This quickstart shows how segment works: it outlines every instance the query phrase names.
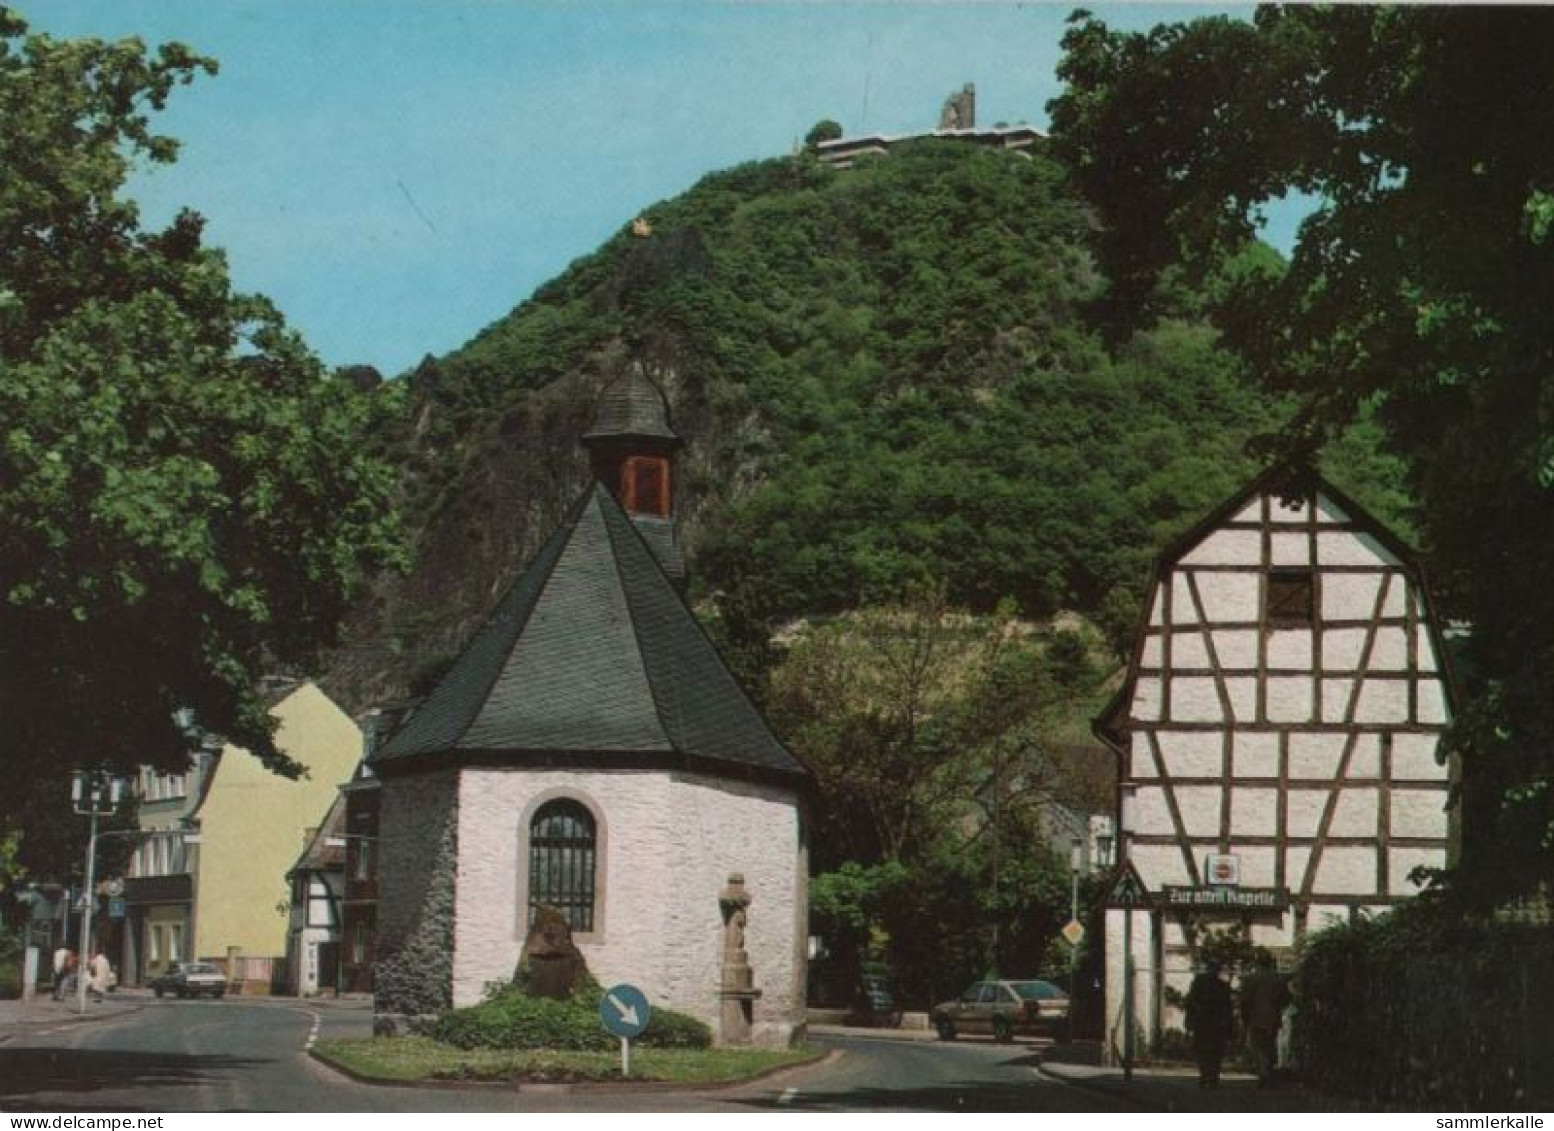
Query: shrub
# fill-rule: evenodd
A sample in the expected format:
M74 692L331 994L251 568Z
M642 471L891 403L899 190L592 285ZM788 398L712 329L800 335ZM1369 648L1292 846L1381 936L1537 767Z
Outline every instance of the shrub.
M603 1029L597 1008L603 992L590 978L571 998L560 1000L528 996L510 985L497 987L487 1001L475 1006L444 1012L431 1031L433 1038L465 1050L482 1048L501 1049L610 1050L618 1041ZM633 1042L640 1046L662 1048L702 1048L711 1045L711 1031L703 1022L671 1010L654 1007L646 1030Z
M706 1024L693 1017L667 1009L654 1008L646 1028L637 1041L645 1047L666 1048L705 1048L711 1044L711 1030Z
M1375 1100L1440 1108L1545 1105L1554 1097L1554 938L1548 929L1466 917L1421 901L1380 917L1330 928L1312 937L1298 973L1294 1039L1298 1065L1307 1078L1322 1087Z

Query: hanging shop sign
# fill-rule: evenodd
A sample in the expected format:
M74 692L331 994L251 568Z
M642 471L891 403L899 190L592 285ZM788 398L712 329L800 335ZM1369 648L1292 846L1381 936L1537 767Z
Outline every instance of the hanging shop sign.
M1280 912L1287 910L1290 904L1290 891L1286 888L1211 887L1188 887L1167 885L1162 888L1160 902L1165 909L1188 910L1263 911Z

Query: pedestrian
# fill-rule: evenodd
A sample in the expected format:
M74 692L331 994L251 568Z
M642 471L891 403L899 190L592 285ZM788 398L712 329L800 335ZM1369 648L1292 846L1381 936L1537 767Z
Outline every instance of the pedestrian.
M97 950L91 959L89 968L90 986L94 1000L98 1002L104 1001L104 996L109 986L112 973L111 963L101 951Z
M1241 1017L1256 1065L1259 1088L1267 1088L1273 1084L1278 1051L1278 1041L1284 1010L1291 1000L1286 980L1277 970L1272 954L1260 947L1255 959L1255 970L1243 979L1241 989Z
M1192 1039L1194 1054L1199 1070L1199 1088L1218 1088L1225 1045L1233 1024L1233 1009L1230 988L1220 977L1220 962L1209 958L1203 971L1194 978L1186 999L1186 1025Z
M55 1001L61 1001L63 997L65 980L71 957L71 950L62 943L54 952L52 961L53 973L53 983L52 996Z

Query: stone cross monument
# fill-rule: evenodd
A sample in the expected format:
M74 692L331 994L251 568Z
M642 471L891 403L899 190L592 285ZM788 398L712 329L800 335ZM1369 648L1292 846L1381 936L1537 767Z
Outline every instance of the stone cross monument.
M724 923L724 943L720 997L720 1043L727 1045L743 1045L751 1043L753 1023L753 1004L761 992L753 987L753 973L745 946L745 932L747 924L747 909L753 898L745 891L743 874L729 874L727 885L718 898Z

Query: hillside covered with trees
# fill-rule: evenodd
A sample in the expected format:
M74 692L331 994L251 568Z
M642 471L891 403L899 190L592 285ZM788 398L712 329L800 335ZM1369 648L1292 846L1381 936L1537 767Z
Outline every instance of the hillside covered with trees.
M1076 800L1057 753L1085 740L1134 623L1152 556L1257 471L1246 442L1281 425L1286 413L1220 344L1204 313L1233 278L1284 269L1269 247L1250 241L1193 287L1167 272L1150 289L1153 316L1119 332L1100 221L1058 162L925 139L841 170L802 154L714 173L680 197L654 206L457 352L424 362L410 377L413 413L384 443L405 469L406 524L418 534L410 575L385 579L334 668L333 691L363 707L418 690L439 672L584 484L588 467L577 444L600 389L639 360L668 395L684 447L677 496L694 606L786 743L816 770L813 919L829 948L824 996L846 995L866 969L884 970L903 1000L922 1007L989 969L1052 970L1069 961L1054 932L1069 915L1067 862L1054 853L1049 802ZM1393 523L1407 518L1395 468L1363 423L1332 449L1325 469Z
M333 666L334 689L363 706L403 692L447 660L582 485L587 467L576 445L598 391L630 359L641 359L669 395L686 446L678 498L697 606L714 623L747 681L764 672L770 628L795 617L885 603L912 586L941 585L951 605L987 612L1006 596L1026 618L1079 609L1118 641L1128 632L1150 558L1162 542L1252 474L1245 441L1280 422L1280 406L1246 380L1200 314L1201 296L1168 279L1157 290L1161 319L1124 337L1108 333L1099 314L1109 287L1093 249L1098 224L1056 163L927 139L842 171L800 154L714 173L681 196L654 206L457 352L426 361L409 377L416 406L402 431L383 440L404 466L415 566L407 578L385 580ZM1391 467L1364 429L1330 457L1327 469L1387 517L1403 514ZM1277 256L1253 244L1236 265L1277 272Z

